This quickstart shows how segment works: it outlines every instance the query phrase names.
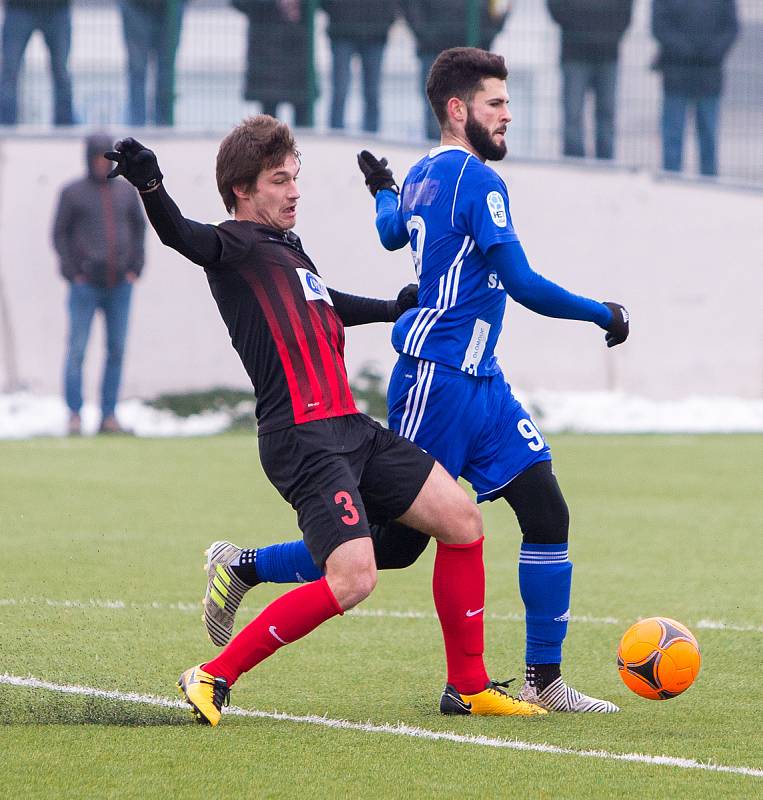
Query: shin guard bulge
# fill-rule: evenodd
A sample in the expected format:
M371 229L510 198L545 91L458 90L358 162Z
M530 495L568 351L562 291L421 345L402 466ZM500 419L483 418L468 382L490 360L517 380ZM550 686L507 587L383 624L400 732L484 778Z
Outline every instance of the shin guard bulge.
M444 637L448 674L447 681L461 693L472 694L482 691L489 680L483 661L484 637L485 573L482 554L484 537L464 545L449 545L438 541L433 574L433 588L434 600Z
M325 621L343 612L324 577L318 581L300 586L281 596L271 603L230 642L216 658L206 663L201 669L216 677L224 677L231 687L241 675L250 670L281 647L305 636Z

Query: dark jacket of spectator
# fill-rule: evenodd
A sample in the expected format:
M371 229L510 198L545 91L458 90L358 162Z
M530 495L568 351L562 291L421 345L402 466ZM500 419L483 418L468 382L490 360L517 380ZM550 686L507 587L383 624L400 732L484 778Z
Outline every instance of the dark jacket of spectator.
M387 33L395 18L398 3L387 0L323 0L322 5L329 18L328 35L332 38L346 38L354 40L371 40L386 39Z
M247 66L244 93L245 100L267 103L287 102L295 104L306 103L310 98L308 78L310 74L310 57L308 16L309 3L304 0L298 3L298 19L291 19L284 10L284 4L275 0L232 0L232 5L249 18Z
M665 90L691 96L719 94L722 86L722 64L739 32L734 0L654 0L652 10L652 31L660 46L659 54L655 65L657 69L663 72Z
M86 144L87 176L65 186L60 197L53 230L54 246L59 255L61 275L70 282L80 277L96 286L113 286L121 282L128 272L140 275L144 262L144 243L145 221L143 210L135 189L124 180L108 180L94 171L93 160L112 148L113 141L107 136L98 134L88 137Z
M402 0L403 13L416 39L418 54L436 54L445 49L467 45L468 23L468 0ZM502 29L508 14L507 10L496 13L491 11L493 4L487 0L480 0L480 36L479 47L489 49L493 40Z
M594 62L617 61L619 44L630 23L632 10L633 0L547 0L547 7L553 19L561 27L561 61L579 61Z

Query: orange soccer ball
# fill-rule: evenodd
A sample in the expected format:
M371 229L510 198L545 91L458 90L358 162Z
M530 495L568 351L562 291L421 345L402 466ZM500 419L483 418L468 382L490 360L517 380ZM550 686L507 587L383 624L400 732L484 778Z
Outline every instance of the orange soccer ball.
M627 687L640 696L654 700L666 700L679 695L691 685L700 671L701 657L697 640L683 624L666 617L653 617L639 620L624 633L618 649L617 663L620 676Z

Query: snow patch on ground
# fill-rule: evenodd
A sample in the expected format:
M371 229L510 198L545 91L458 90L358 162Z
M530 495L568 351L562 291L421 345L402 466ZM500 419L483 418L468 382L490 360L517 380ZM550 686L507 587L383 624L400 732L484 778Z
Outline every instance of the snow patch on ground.
M714 397L691 397L676 401L656 401L624 394L604 392L565 392L537 391L529 393L517 392L517 397L530 412L542 431L546 433L570 432L583 433L763 433L763 400ZM20 439L38 436L64 436L67 432L68 413L62 398L20 392L0 395L0 439ZM140 400L132 399L120 403L116 412L121 424L138 436L154 437L210 435L225 431L231 425L232 415L224 410L210 411L188 417L180 417L168 411L155 409ZM100 420L97 407L87 405L82 411L83 435L95 435Z

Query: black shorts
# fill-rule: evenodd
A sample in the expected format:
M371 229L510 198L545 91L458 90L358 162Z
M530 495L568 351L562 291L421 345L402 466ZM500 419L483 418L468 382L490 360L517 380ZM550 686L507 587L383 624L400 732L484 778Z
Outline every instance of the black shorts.
M369 524L383 524L402 515L412 504L433 468L434 459L414 444L380 425L365 414L352 414L293 426L258 436L261 464L270 481L297 512L299 525L306 545L316 565L322 569L329 555L344 541L371 536Z

